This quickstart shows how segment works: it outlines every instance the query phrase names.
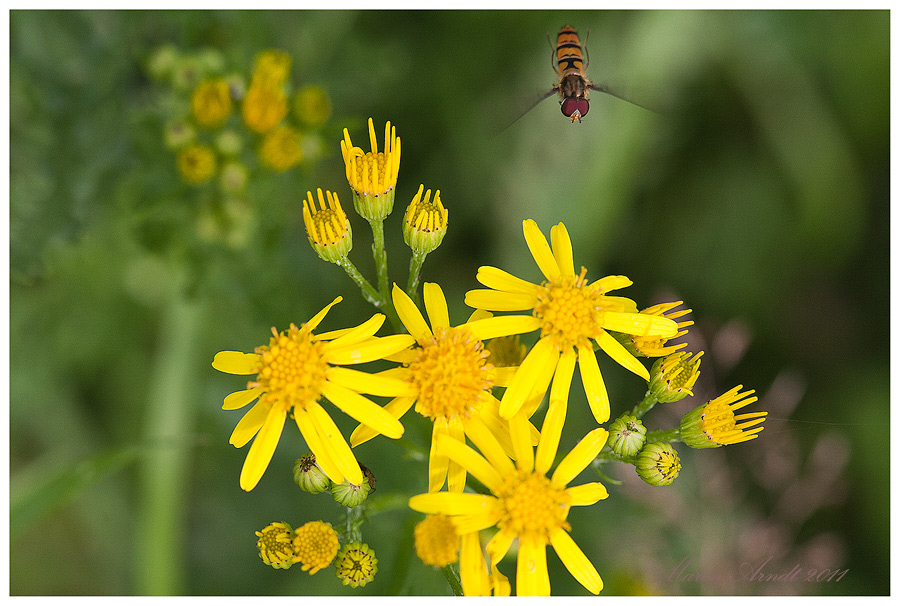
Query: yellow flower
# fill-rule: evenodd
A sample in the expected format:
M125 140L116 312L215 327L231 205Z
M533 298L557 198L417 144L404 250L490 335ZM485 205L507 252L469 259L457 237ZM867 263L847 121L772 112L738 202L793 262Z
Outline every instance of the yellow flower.
M338 536L330 524L320 521L313 521L305 524L295 531L295 535L293 539L294 561L302 564L302 570L307 571L311 575L331 564L337 554L339 547Z
M340 296L299 328L292 324L288 331L279 334L275 330L268 346L258 347L254 353L226 351L217 353L212 366L223 372L242 375L257 374L257 379L248 383L248 388L225 397L223 410L239 409L258 399L257 403L246 413L233 432L230 443L240 448L256 436L246 458L240 477L240 486L247 491L252 490L261 478L273 456L287 417L290 412L320 467L333 482L340 483L346 479L355 484L363 482L363 475L358 462L332 419L318 401L323 397L377 433L397 439L403 432L403 427L396 418L360 393L387 396L411 395L411 389L403 382L342 367L348 364L357 364L381 359L408 347L414 341L410 335L398 335L381 338L373 337L385 320L384 314L377 314L356 328L316 335L312 333L333 305L341 301Z
M232 104L229 86L223 78L206 79L198 85L192 94L191 103L192 111L198 124L208 127L218 127L230 116L232 109Z
M759 412L734 415L735 411L757 401L758 397L752 396L755 390L739 393L742 386L738 385L724 394L696 408L683 417L680 426L680 435L685 444L694 448L711 448L734 444L754 439L764 429L761 425L767 416L767 412Z
M265 564L277 569L289 569L294 562L294 553L292 543L293 531L290 526L282 522L276 522L269 525L262 530L254 532L258 538L257 545L261 558Z
M491 494L441 492L416 495L410 499L409 506L414 510L429 514L445 514L453 519L458 533L464 535L496 526L497 530L487 545L487 553L494 566L505 556L514 540L518 538L517 571L516 582L518 595L550 595L550 585L546 557L546 546L550 544L573 576L590 592L597 595L604 585L595 568L567 532L570 528L567 518L571 506L590 505L608 496L606 489L597 482L568 487L568 483L589 465L604 446L609 433L601 428L592 430L567 454L550 477L546 475L556 452L556 444L540 440L536 456L529 441L527 420L521 413L510 419L510 431L516 456L516 465L506 457L501 446L490 433L473 440L483 455L450 436L438 436L435 447L438 451L464 467L489 490ZM553 451L541 457L542 449Z
M468 291L465 304L475 308L496 311L531 310L531 316L515 316L531 322L531 330L541 329L541 337L528 354L502 397L500 415L506 419L512 418L535 393L544 393L552 384L547 415L553 422L544 424L542 439L558 441L566 413L569 389L577 361L588 402L598 423L607 422L610 414L608 394L593 350L592 340L617 362L645 380L649 380L648 370L607 331L646 336L674 336L678 330L675 322L666 318L638 313L633 300L606 294L611 291L631 285L631 281L623 276L607 276L589 284L584 267L579 274L575 273L571 242L565 226L561 223L551 229L552 248L533 220L525 220L523 226L525 238L532 255L546 280L540 284L532 284L495 267L485 266L479 268L476 280L489 288Z
M250 128L259 133L264 133L274 128L284 119L288 110L287 99L284 93L280 88L272 86L252 84L244 98L242 108L242 114L245 122Z
M456 562L458 558L459 537L450 518L441 514L427 516L414 527L414 545L417 556L427 565L440 568Z
M506 425L498 415L499 403L490 391L494 385L505 385L513 369L498 369L485 361L489 353L483 347L482 340L501 334L515 334L522 325L521 319L513 316L482 319L451 328L446 300L438 284L425 283L423 289L426 310L431 323L430 328L412 299L395 284L393 291L393 301L400 320L420 346L393 356L392 360L403 362L406 366L379 374L403 381L411 387L413 394L395 398L384 407L399 420L415 403L415 410L432 421L432 448L429 460L429 491L439 491L446 479L450 491L462 491L465 485L466 470L434 450L435 438L445 434L464 440L466 435L473 439L484 434L496 434L506 446L507 452L512 453ZM373 429L360 424L350 437L354 447L374 437Z
M308 198L304 200L303 213L303 218L309 242L321 259L334 263L339 263L346 258L352 247L352 232L350 223L340 204L337 194L326 190L327 206L321 189L317 189L319 208L317 209L312 193L308 191Z
M651 379L648 389L656 398L659 402L668 403L678 401L689 395L693 395L692 389L699 376L700 357L705 353L701 351L693 356L688 352L680 352L672 353L656 361L651 368Z
M372 118L368 119L371 152L365 153L361 148L353 146L348 130L344 129L344 137L341 143L341 150L345 165L347 179L354 192L354 205L359 215L369 220L382 220L389 215L393 207L394 191L397 181L401 152L401 143L390 123L386 122L384 151L379 153Z
M212 178L216 170L216 157L212 148L206 145L196 144L182 148L178 153L177 158L177 164L179 172L186 182L197 185L207 182Z
M302 123L311 128L316 128L324 124L330 116L331 112L331 103L327 93L324 89L318 86L305 86L298 91L295 97L294 104L294 110L297 117Z
M289 78L292 59L290 55L282 51L275 49L268 49L258 54L255 61L253 76L253 82L265 86L280 86L286 82Z
M377 565L378 561L373 550L366 544L355 542L346 545L342 548L336 559L337 576L341 579L343 585L348 585L354 588L364 586L373 579L378 570Z
M260 151L260 156L264 164L276 171L283 172L299 164L302 159L302 151L300 145L301 134L295 129L289 126L280 126L269 132L264 137Z
M675 345L666 345L667 341L687 334L686 327L694 325L692 320L677 323L678 332L671 337L631 335L631 339L634 349L641 355L649 357L659 357L667 355L687 346L686 342ZM640 311L641 314L657 316L674 320L690 313L692 309L670 311L683 303L681 301L659 304Z

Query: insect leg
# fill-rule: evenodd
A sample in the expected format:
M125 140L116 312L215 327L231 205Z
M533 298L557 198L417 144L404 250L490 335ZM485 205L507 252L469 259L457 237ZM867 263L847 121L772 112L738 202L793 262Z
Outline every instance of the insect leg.
M553 46L549 34L547 34L548 45L549 44L551 48L551 65L553 68L558 77L559 73L557 65L557 48Z

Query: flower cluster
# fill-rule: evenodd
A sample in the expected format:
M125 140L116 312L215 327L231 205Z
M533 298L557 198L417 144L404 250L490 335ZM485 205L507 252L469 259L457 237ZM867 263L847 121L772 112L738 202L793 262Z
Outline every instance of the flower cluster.
M573 577L590 593L600 593L603 579L571 535L570 508L591 506L610 496L602 482L577 480L581 473L611 461L630 465L642 480L658 487L673 483L682 467L673 443L681 442L692 448L712 448L757 438L766 412L733 414L757 399L736 388L686 414L676 429L647 431L642 418L655 404L676 402L692 394L702 355L685 352L686 343L674 343L693 323L679 300L642 308L621 293L632 281L620 274L588 278L588 268L576 266L569 233L563 223L551 226L548 239L533 219L522 222L525 243L541 275L533 282L491 266L479 267L475 279L484 287L468 291L463 301L474 310L464 322L452 322L446 295L438 284L425 281L419 294L419 275L426 257L439 246L447 230L448 213L439 196L420 185L403 215L403 235L411 256L406 289L388 279L383 224L392 211L397 190L401 145L394 126L387 122L381 152L372 119L368 123L371 152L354 146L346 128L340 145L354 210L371 225L376 276L374 285L350 261L354 234L336 192L308 192L302 211L308 239L317 256L342 268L379 312L360 324L319 333L317 329L339 297L299 327L292 324L250 353L223 351L216 355L212 365L223 372L254 376L245 389L226 396L223 408L232 410L254 404L235 427L230 443L240 448L252 440L240 477L241 488L252 491L268 468L288 417L294 420L311 452L295 462L294 481L308 494L330 493L347 511L348 537L335 565L344 585L363 586L377 571L377 560L360 538L365 509L375 488L374 473L357 462L352 448L382 435L395 440L404 434L403 420L412 410L432 424L423 492L408 499L408 506L426 516L414 529L414 549L424 564L443 569L465 595L509 595L514 587L501 571L507 556L515 557L515 592L520 595L550 595L547 549L550 545ZM611 361L640 378L648 386L644 400L611 421L613 407L601 367ZM298 555L297 535L284 524L258 533L263 561L280 568L306 557L313 573L325 558ZM583 428L573 449L560 450L576 368L595 426ZM259 62L252 86L273 95L286 71L285 62L273 56ZM327 401L359 423L346 440L322 403ZM379 371L367 372L362 365L380 360ZM393 327L387 336L376 336L388 320ZM253 124L269 124L261 112ZM657 358L649 370L641 359Z
M201 234L211 238L228 231L231 223L241 223L248 211L248 184L274 173L282 173L315 161L321 156L322 145L320 131L331 116L331 102L325 90L314 84L295 86L291 79L292 57L283 51L271 49L259 53L249 74L227 65L224 55L209 48L195 53L183 53L168 44L158 49L149 60L147 68L151 77L164 85L158 104L165 120L164 143L175 155L175 167L185 184L199 188L214 187L216 203L205 209L200 225Z

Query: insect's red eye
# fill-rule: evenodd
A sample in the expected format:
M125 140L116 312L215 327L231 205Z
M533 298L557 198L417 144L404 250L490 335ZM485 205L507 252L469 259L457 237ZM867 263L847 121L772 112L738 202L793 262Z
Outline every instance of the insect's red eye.
M568 97L563 100L561 107L561 112L567 117L569 117L576 111L579 100L573 97Z
M589 110L589 103L587 99L583 98L577 100L576 108L580 113L582 117L586 116Z

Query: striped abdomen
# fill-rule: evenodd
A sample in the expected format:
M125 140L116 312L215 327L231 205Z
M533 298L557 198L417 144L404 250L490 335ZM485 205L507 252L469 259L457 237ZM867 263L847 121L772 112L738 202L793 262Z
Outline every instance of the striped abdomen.
M571 74L583 75L583 66L582 47L576 30L570 26L564 26L558 34L556 52L558 67L558 72L561 78Z

